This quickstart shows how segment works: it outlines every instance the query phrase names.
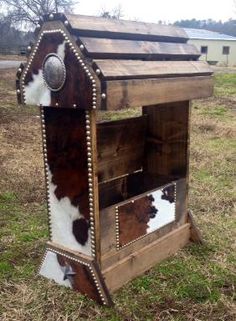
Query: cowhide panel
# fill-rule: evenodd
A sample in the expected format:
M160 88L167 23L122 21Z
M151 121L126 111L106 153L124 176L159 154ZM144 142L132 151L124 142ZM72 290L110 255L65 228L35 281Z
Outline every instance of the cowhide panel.
M47 162L46 167L48 178L48 198L51 238L53 242L59 244L72 250L75 250L87 255L91 255L90 217L89 212L88 187L88 176L85 117L85 111L76 109L66 109L44 108L44 117L46 133L46 144Z
M116 208L117 222L118 243L117 246L122 247L170 223L175 221L176 185L177 184L173 183L155 191L145 196L127 203L119 206Z
M23 103L31 105L54 106L68 108L77 107L83 109L88 109L92 108L92 85L90 80L82 66L79 62L68 41L61 32L51 32L42 34L42 38L38 43L38 47L33 57L31 57L26 67L26 74L21 76L21 82L23 90ZM66 76L64 85L60 90L55 92L50 90L45 83L43 76L43 64L47 55L52 53L57 54L65 64Z
M54 280L58 284L63 285L81 293L82 294L86 295L100 304L106 304L106 298L102 293L99 287L99 283L95 275L94 271L94 267L90 264L82 260L73 258L53 251L48 249L45 255L41 266L39 270L39 274L49 279Z

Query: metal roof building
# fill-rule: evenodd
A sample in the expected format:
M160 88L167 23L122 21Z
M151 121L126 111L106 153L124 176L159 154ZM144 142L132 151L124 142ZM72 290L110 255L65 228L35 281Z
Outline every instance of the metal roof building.
M195 45L201 53L201 59L207 61L211 64L215 64L225 66L236 66L236 37L234 37L216 32L211 31L203 29L184 28L185 31L190 39L188 42Z

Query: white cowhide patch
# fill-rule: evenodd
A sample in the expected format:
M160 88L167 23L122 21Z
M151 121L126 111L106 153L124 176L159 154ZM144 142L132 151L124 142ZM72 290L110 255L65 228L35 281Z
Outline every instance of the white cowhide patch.
M90 228L88 231L88 239L85 245L81 245L76 239L72 231L73 223L76 219L85 218L80 214L79 207L72 206L70 199L67 197L63 197L59 201L55 194L56 186L52 181L52 175L49 169L49 201L50 209L51 225L52 241L68 248L72 250L75 250L87 255L91 256L91 243Z
M47 251L43 262L41 267L39 271L39 274L51 280L54 280L57 284L64 285L64 286L72 288L70 281L67 279L64 280L65 271L65 267L60 266L60 265L57 259L57 254L53 252L49 251Z
M162 194L163 196L162 190L158 190L148 195L152 195L154 199L153 203L152 201L152 206L159 210L158 211L154 218L151 218L148 223L148 226L147 233L150 233L170 223L175 221L175 202L171 203L167 200L162 199Z
M37 105L50 106L51 104L51 92L50 90L45 83L44 79L43 78L43 73L42 69L38 69L38 74L32 74L32 76L33 80L28 83L25 87L25 93L24 95L25 99L25 103L31 105ZM56 53L64 62L65 54L65 47L66 43L65 40L62 44L58 45L57 51Z

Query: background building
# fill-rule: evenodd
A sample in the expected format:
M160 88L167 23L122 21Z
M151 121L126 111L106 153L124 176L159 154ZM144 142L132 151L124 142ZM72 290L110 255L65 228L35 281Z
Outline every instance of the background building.
M228 35L223 34L202 29L184 28L190 39L188 42L195 45L201 53L201 60L205 60L212 64L216 64L226 66L236 66L236 38Z

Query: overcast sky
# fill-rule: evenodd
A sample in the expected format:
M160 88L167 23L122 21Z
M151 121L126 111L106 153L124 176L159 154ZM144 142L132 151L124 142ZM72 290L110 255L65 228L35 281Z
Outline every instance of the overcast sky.
M221 20L225 21L231 18L236 18L236 10L234 4L234 0L165 0L161 1L155 0L105 0L79 0L79 4L75 8L75 13L90 15L97 15L101 12L102 8L109 11L121 4L124 19L132 19L149 22L157 22L160 20L167 22L173 22L177 20L194 18L199 19L208 19Z

